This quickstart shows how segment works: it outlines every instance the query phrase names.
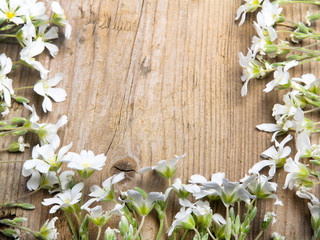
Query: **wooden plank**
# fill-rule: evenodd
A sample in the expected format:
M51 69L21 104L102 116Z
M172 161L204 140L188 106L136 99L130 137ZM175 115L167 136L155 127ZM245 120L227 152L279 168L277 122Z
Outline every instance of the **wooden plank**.
M260 153L269 147L271 135L256 131L255 125L265 122L272 122L271 109L282 97L276 93L266 94L262 92L267 80L249 83L249 95L241 99L240 92L242 84L240 80L241 72L237 56L239 51L246 52L255 31L248 22L239 28L233 19L241 1L227 0L222 1L214 0L83 0L79 1L60 1L73 28L72 40L59 40L60 51L55 60L44 54L40 59L52 73L63 72L65 77L61 85L69 94L64 104L54 104L54 113L40 114L42 122L56 122L61 115L67 114L70 122L60 133L63 145L73 142L72 151L76 152L85 149L107 154L108 159L106 168L89 181L86 192L91 184L99 184L116 171L114 166L131 169L154 165L160 160L187 153L187 157L181 163L177 176L186 181L192 174L199 173L209 178L216 171L226 172L227 178L238 181L259 158ZM273 230L285 235L290 239L310 239L309 216L305 201L299 200L292 192L280 190L286 176L281 170L276 179L279 184L279 195L286 205L282 207L273 206L272 200L259 204L261 211L257 218L261 221L265 211L276 211L278 222L262 239L269 239ZM20 176L22 164L2 165L0 182L5 184L0 190L1 203L26 195L26 179ZM30 218L25 225L37 230L49 216L47 207L41 206L41 202L47 195L39 192L25 199L38 206L36 211L28 213L16 212ZM128 181L122 186L123 190L137 184L150 191L165 190L166 184L154 172L141 177L135 174L128 175ZM15 80L14 87L34 84L36 72L24 68L12 76ZM66 221L61 213L57 213L60 239L72 239ZM153 239L158 226L151 216L143 230L143 237ZM1 44L1 49L14 59L18 59L19 47ZM30 150L24 154L14 155L2 154L2 159L29 159ZM28 90L22 94L37 102L37 111L41 112L41 98L35 96ZM169 218L174 216L179 207L171 199ZM255 223L249 239L253 239L259 232L259 224ZM16 106L15 114L28 115L27 111ZM28 139L36 144L36 138L29 135ZM288 15L293 16L300 5ZM95 229L90 238L96 235ZM2 216L9 213L4 210Z

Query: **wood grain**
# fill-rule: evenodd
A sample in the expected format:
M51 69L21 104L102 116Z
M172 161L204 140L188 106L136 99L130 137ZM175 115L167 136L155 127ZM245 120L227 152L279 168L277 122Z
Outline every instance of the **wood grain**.
M249 84L249 92L247 98L241 98L241 68L238 63L238 51L246 52L255 31L248 22L239 28L234 19L240 0L94 0L60 1L73 28L72 40L59 40L60 53L53 59L44 54L40 58L53 75L57 72L64 72L64 81L59 85L66 89L68 97L65 103L53 105L54 111L49 114L40 114L42 122L56 122L61 115L66 114L70 120L60 133L63 145L73 142L72 151L77 152L83 149L92 150L97 154L104 153L108 156L106 168L90 180L86 192L91 184L99 184L116 171L114 166L138 169L142 167L154 165L160 160L187 153L186 157L181 163L177 176L186 181L192 174L199 173L209 178L211 174L219 171L224 172L230 180L240 180L253 164L259 161L261 152L270 147L271 135L257 131L255 125L265 122L272 122L271 111L274 104L283 98L276 92L266 94L262 92L267 80L253 81ZM260 221L266 211L275 211L278 215L276 224L261 239L270 239L273 230L285 235L290 239L310 239L309 214L305 202L295 197L294 193L281 190L285 177L284 171L280 171L276 178L279 185L279 196L285 204L281 207L273 206L273 199L259 204L261 211L257 217ZM0 202L12 200L27 194L25 178L20 175L22 164L1 165ZM29 219L24 225L37 229L50 217L49 208L41 206L41 202L47 195L40 192L24 199L36 205L37 209L31 212L11 211L2 210L1 215L21 214ZM128 175L126 183L122 185L122 190L138 185L149 191L165 190L167 183L151 172L142 177L132 174ZM37 72L24 68L12 75L15 87L29 85L36 81ZM66 221L62 213L57 213L60 239L72 239ZM156 222L151 216L143 229L144 239L155 239ZM17 46L1 44L1 49L14 59L18 58L19 50ZM2 154L2 159L25 160L31 155L29 149L25 154L15 155ZM295 4L295 9L286 11L289 16L303 17L305 8ZM41 112L41 98L26 90L21 93L35 101L37 110ZM172 198L170 207L169 218L174 216L179 209ZM257 220L248 239L252 239L260 232ZM15 105L14 115L28 115L27 111ZM35 136L29 136L28 140L36 144ZM95 239L96 233L94 228L89 238ZM315 69L308 65L305 70ZM27 235L22 239L32 239ZM2 140L2 146L8 144Z

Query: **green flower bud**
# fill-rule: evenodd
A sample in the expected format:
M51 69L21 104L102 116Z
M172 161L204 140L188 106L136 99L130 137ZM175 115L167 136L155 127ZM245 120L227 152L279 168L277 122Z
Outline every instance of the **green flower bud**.
M195 228L195 221L194 219L190 214L188 218L186 221L181 222L181 225L186 229L190 229L188 230L193 229Z
M21 223L27 221L27 218L21 217L17 217L12 220L16 223Z
M15 117L11 119L12 124L21 125L23 125L25 123L26 119L22 117Z
M29 131L25 130L20 130L22 131L14 131L13 135L14 134L16 136L20 136L24 135Z
M110 229L110 228L109 226L105 232L105 240L115 240L116 238L114 230Z
M267 54L274 53L278 51L278 47L274 45L265 45L266 48L264 52Z
M240 231L240 227L241 225L240 221L240 217L238 214L233 225L233 231L235 235L238 235Z
M320 19L320 12L319 12L312 14L307 17L307 19L309 22L316 21Z
M7 151L9 152L13 152L11 153L15 152L19 152L20 147L19 149L20 144L16 141L14 142L8 146Z
M301 32L306 34L310 33L309 32L308 26L307 28L303 23L299 22L298 24L298 28L299 32Z
M129 228L129 225L127 220L125 216L122 216L119 224L119 228L121 236L125 236L123 235L128 232Z
M315 165L320 165L320 160L315 160L313 159L309 161L311 163Z
M34 210L35 208L36 207L32 204L28 203L23 203L19 206L23 209L26 210Z
M265 215L263 220L261 224L261 230L263 231L267 229L270 225L272 222L272 224L276 222L276 219L274 218L276 215L275 213L271 212L267 212Z
M27 105L30 101L27 99L23 97L19 96L14 96L12 97L16 102L21 103L27 103Z
M257 213L257 207L254 207L254 209L250 211L249 216L249 220L252 221L253 221L253 220L255 217Z
M20 231L18 230L13 229L9 228L8 228L1 230L1 232L4 236L16 239L20 237Z

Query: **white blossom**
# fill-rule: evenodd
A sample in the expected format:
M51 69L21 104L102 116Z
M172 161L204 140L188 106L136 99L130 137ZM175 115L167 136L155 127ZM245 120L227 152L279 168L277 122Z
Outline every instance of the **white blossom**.
M65 26L65 36L68 40L70 38L72 29L71 25L70 25L66 19L66 17L64 11L58 2L55 1L51 3L51 7L53 12L58 16L56 17L60 20L57 22L54 23L64 26Z
M269 176L272 178L275 174L276 170L276 167L283 166L286 160L286 157L290 155L292 149L288 146L283 146L288 143L292 138L293 137L289 134L280 144L276 141L274 146L271 147L262 153L261 156L268 159L269 160L264 160L257 163L249 170L249 173L258 174L264 167L269 166L270 168L269 172ZM275 148L277 147L278 149Z
M288 173L286 177L285 183L283 187L285 190L287 187L291 190L294 188L292 187L299 185L301 179L302 179L309 176L309 172L306 166L303 164L295 160L294 162L292 159L293 158L289 158L284 166L284 170Z
M3 19L9 21L7 22L12 22L16 24L17 25L25 23L22 17L24 14L25 16L25 11L26 9L22 7L21 2L20 0L12 0L8 1L4 0L0 0L0 19Z
M235 19L236 20L240 19L241 16L241 19L239 25L239 26L243 24L245 20L246 14L248 12L252 12L256 10L259 6L262 1L263 0L245 0L245 4L240 6L237 11L237 15Z
M181 156L175 156L176 158L169 160L168 164L166 160L160 160L156 166L149 167L145 167L139 170L138 173L141 174L142 174L150 170L156 170L159 174L165 178L170 179L175 173L177 169L176 165L178 161L186 156L186 154L185 154Z
M34 87L34 91L38 94L44 97L43 103L42 104L43 112L52 111L52 103L50 99L51 98L56 102L61 102L65 101L66 95L67 95L65 90L61 88L52 88L55 86L61 81L63 77L63 73L57 73L53 78L47 79L42 79L35 84Z
M298 65L298 61L297 61L294 60L287 63L286 63L284 67L282 66L277 67L277 69L274 73L274 79L267 84L265 89L262 91L266 92L270 92L274 87L288 84L290 80L289 79L289 74L288 70L293 67Z
M57 219L58 221L58 217L53 217L49 222L49 218L41 228L39 232L41 238L48 240L56 240L58 236L58 234L57 230L54 225L56 221Z
M102 184L102 189L101 187L97 185L93 185L90 189L91 193L88 195L92 198L85 203L82 207L82 209L84 209L90 206L93 202L100 201L112 201L114 197L114 184L115 184L121 181L125 178L125 174L122 172L109 178L105 180Z
M34 68L40 72L42 78L46 78L47 75L49 71L46 69L44 67L40 62L35 60L35 57L43 52L45 48L45 45L41 38L39 38L34 41L30 40L24 42L26 46L21 50L20 54L20 58L26 65Z
M77 183L72 189L68 189L61 193L59 193L52 198L48 198L43 200L42 204L46 206L55 204L54 205L50 210L49 213L53 214L54 213L60 208L65 211L71 211L72 213L72 206L78 203L80 200L82 194L81 192L83 187L83 183Z
M14 94L14 91L12 87L12 80L7 77L6 75L11 71L12 67L12 60L3 53L3 54L0 55L0 68L1 66L0 75L0 92L7 106L10 107L11 105L11 95Z

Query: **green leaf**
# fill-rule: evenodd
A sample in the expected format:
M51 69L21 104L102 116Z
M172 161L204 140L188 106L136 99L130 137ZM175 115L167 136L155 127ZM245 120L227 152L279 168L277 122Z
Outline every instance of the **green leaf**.
M79 239L82 240L89 240L89 218L87 214L81 224L80 228L79 229Z

